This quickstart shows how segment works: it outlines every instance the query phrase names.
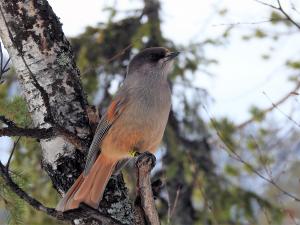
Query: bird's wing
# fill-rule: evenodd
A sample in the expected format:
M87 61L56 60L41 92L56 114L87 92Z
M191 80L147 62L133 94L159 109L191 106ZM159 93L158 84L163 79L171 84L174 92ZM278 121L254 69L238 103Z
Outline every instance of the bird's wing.
M106 112L102 117L96 129L95 134L89 149L87 157L84 171L84 175L87 175L101 150L99 145L107 133L110 128L125 108L126 104L126 98L124 97L122 98L117 98L111 102L111 103Z

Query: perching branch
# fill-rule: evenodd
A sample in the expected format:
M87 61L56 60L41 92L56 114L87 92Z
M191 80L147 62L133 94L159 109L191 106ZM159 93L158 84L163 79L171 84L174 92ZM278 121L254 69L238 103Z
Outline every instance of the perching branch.
M0 162L0 175L3 179L5 183L10 189L14 193L32 207L37 210L43 212L52 217L59 220L66 221L72 221L78 218L85 219L92 219L104 222L113 225L118 225L119 223L113 219L102 215L99 211L89 207L83 204L80 205L80 208L68 211L63 213L58 211L53 208L47 207L37 200L32 197L15 183L11 178L9 170ZM146 223L140 221L139 225L145 224L154 225L158 225L160 224L158 215L156 209L152 191L150 177L150 173L155 164L156 158L151 154L147 152L138 157L136 164L138 177L137 188L138 186L138 194L136 203L138 202L143 210L144 216Z
M158 214L155 205L152 189L151 183L150 176L151 171L155 165L155 160L156 162L155 156L148 152L146 152L138 156L136 164L137 172L137 196L135 204L139 206L143 209L145 219L147 223L145 224L154 225L158 225L160 224Z

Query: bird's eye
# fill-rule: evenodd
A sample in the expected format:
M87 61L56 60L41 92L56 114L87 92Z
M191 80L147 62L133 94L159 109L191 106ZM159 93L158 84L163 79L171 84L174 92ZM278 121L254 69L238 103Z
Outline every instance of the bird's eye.
M163 58L165 57L165 52L156 52L158 53L154 53L150 55L150 60L153 61L158 61Z

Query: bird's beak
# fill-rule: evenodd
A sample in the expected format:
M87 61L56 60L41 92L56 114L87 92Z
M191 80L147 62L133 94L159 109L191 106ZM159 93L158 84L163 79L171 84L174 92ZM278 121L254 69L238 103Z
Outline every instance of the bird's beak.
M167 53L165 57L167 60L171 60L178 56L180 53L181 52L171 52Z

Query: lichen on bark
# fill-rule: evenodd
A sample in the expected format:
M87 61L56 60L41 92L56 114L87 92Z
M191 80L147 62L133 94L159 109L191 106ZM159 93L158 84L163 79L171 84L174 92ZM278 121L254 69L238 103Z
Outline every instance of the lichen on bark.
M65 37L62 31L61 24L46 0L9 0L11 1L0 1L1 16L0 14L0 32L1 38L11 57L17 73L23 92L24 97L26 101L35 127L44 128L48 128L54 126L53 121L61 127L74 134L88 143L90 143L92 135L86 111L87 105L87 100L82 88L79 71L76 66L72 49L68 41ZM40 141L42 148L42 164L43 168L48 174L52 181L54 187L61 193L65 193L82 171L84 163L84 156L86 152L75 148L63 135L57 134L56 136L46 139ZM124 182L120 176L110 182L100 212L109 216L121 224L132 224L132 208L128 198ZM49 115L52 117L49 121Z

